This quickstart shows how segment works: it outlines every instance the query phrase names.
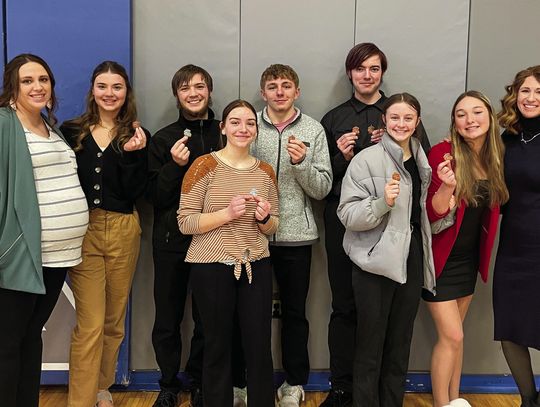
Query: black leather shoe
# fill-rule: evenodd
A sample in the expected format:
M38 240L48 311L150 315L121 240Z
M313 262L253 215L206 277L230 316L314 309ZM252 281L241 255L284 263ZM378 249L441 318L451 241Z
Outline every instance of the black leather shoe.
M203 407L203 396L202 389L200 388L192 388L190 392L191 394L190 407Z
M328 395L325 400L321 403L319 407L352 407L352 394L339 389L331 389Z
M153 407L177 407L178 401L178 394L175 392L169 390L163 389L162 389L153 405Z

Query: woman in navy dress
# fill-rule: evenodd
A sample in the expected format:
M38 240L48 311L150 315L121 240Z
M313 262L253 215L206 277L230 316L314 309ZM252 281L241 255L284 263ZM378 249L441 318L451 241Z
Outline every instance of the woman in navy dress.
M503 209L499 247L494 274L493 293L495 328L495 339L501 341L504 354L522 397L522 406L540 406L540 400L534 380L529 348L540 350L540 248L540 172L538 166L540 159L540 64L518 72L512 84L506 87L507 94L502 100L502 110L498 116L500 125L504 128L503 139L506 145L505 164L505 177L510 194L510 199Z

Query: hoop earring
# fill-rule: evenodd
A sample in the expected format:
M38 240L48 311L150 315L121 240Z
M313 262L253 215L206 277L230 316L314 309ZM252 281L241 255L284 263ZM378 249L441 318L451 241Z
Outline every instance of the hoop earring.
M12 99L10 99L9 104L13 111L16 111L17 109L15 101Z
M52 101L53 100L49 99L46 104L47 109L50 110L52 109Z

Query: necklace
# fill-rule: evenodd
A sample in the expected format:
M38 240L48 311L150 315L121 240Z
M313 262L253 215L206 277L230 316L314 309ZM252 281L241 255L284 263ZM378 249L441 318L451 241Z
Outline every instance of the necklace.
M101 121L97 123L98 126L106 130L107 130L107 138L108 136L109 140L112 140L111 135L112 130L114 130L115 126L114 126L110 128L107 127L102 124Z
M533 140L538 136L540 135L540 131L539 133L537 133L530 138L528 139L524 139L524 134L525 133L521 132L521 142L524 142L522 143L527 144Z

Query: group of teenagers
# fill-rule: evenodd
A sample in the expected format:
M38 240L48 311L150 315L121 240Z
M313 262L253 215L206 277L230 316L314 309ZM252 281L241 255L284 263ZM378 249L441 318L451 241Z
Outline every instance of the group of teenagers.
M421 297L426 301L438 334L431 360L433 407L470 407L459 394L463 349L463 322L472 299L478 274L486 282L500 217L503 213L493 284L495 332L522 397L522 406L540 406L528 348L540 349L540 238L540 172L534 168L540 157L540 65L523 69L507 87L499 114L481 92L468 90L457 98L452 108L449 133L431 148L422 124L420 103L409 92L387 96L379 89L388 64L385 54L373 43L361 43L349 50L344 67L354 90L352 97L323 116L320 124L294 106L300 94L299 77L289 65L271 64L261 75L260 86L265 107L258 113L248 101L239 99L227 104L219 121L211 109L212 77L204 68L186 64L174 74L171 85L179 113L178 120L151 135L138 121L134 94L125 68L113 61L104 61L93 70L84 114L57 127L54 76L45 60L33 54L20 54L6 64L0 101L0 326L0 406L38 407L42 347L41 332L55 305L67 274L76 303L76 324L71 338L68 407L111 407L117 357L123 337L127 303L139 252L141 228L134 202L143 196L154 205L153 245L155 319L151 338L161 376L155 407L176 407L183 385L178 378L182 348L180 330L189 286L192 291L193 338L186 367L192 407L267 407L275 405L271 344L273 275L279 288L282 315L280 339L285 380L276 391L279 407L301 406L310 370L306 310L313 245L319 237L311 201L325 199L324 224L332 307L328 336L331 390L321 406L392 407L402 406L413 326Z

